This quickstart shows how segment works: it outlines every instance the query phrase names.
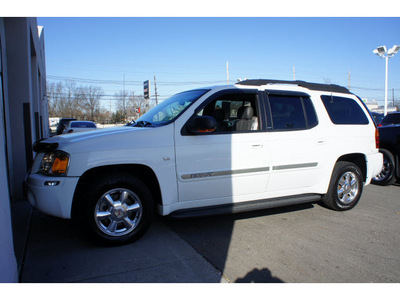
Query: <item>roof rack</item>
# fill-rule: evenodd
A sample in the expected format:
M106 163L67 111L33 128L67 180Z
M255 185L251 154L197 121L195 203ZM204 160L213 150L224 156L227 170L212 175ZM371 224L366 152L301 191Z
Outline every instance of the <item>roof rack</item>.
M250 80L245 80L237 83L235 84L244 85L249 85L258 86L270 84L288 84L295 85L306 88L312 90L325 91L351 94L351 92L346 88L338 85L332 84L322 84L296 80L296 81L277 80L265 79L248 79Z

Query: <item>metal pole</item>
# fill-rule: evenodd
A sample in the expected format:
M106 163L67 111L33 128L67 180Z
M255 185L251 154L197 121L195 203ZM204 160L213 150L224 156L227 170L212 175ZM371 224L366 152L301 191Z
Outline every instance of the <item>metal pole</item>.
M293 64L293 80L296 81L295 71L295 67Z
M387 56L385 57L386 61L386 65L385 80L385 99L384 112L384 116L388 115L387 114L388 96L388 61L389 57Z
M227 80L227 84L229 85L229 63L227 60L226 65Z
M154 76L154 81L155 91L155 95L156 105L158 105L158 100L157 95L158 97L157 93L156 78L155 74Z
M350 91L351 76L350 70L348 73L348 90Z

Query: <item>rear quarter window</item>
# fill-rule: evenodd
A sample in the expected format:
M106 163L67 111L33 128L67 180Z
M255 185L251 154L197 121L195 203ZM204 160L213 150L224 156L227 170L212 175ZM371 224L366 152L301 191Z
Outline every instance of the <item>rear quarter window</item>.
M322 101L328 113L331 120L334 124L343 125L365 125L370 123L367 117L359 104L353 99L345 97L331 96L326 95L321 97Z

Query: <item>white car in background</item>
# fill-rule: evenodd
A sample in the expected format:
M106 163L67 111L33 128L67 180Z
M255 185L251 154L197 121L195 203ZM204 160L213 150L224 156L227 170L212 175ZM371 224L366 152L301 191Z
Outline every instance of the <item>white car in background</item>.
M94 122L88 121L70 121L63 131L63 134L68 133L74 133L79 132L92 130L96 130L97 128L96 124Z

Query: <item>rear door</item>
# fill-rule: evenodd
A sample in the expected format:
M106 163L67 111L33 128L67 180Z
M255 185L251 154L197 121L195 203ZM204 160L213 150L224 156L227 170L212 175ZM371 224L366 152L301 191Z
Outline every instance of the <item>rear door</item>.
M267 91L266 96L266 105L270 122L268 124L268 141L272 172L267 190L268 194L275 196L305 193L308 188L318 184L321 180L321 170L324 166L324 154L327 149L327 142L325 138L325 133L320 125L312 102L308 94L272 91Z

